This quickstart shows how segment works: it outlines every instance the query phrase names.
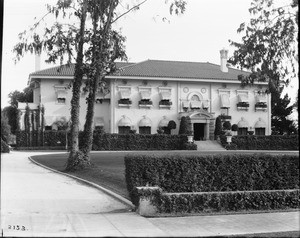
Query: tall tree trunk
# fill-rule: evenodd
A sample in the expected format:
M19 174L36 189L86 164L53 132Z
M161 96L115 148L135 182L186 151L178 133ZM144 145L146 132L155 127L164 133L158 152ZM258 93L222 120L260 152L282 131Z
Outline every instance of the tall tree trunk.
M86 164L82 159L81 154L79 150L79 144L78 140L79 134L79 125L80 103L80 95L83 77L84 72L83 69L83 60L84 52L83 54L84 36L85 26L87 11L87 5L86 1L83 1L81 18L80 21L80 28L78 48L77 57L75 66L75 70L74 79L72 87L71 112L71 126L70 130L71 136L70 152L66 167L67 171L75 170L82 167Z

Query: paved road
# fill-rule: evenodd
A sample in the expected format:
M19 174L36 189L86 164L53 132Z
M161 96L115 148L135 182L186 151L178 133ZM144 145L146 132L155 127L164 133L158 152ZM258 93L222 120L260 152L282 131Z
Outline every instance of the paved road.
M1 154L1 235L13 237L78 237L105 236L122 237L129 236L142 237L149 236L153 237L188 236L206 236L229 235L233 234L240 235L254 233L259 233L293 231L299 231L299 212L266 213L256 214L200 216L164 218L144 218L133 212L129 212L131 208L97 189L82 184L71 178L61 175L38 166L28 160L28 156L42 153L40 152L14 152L7 154Z

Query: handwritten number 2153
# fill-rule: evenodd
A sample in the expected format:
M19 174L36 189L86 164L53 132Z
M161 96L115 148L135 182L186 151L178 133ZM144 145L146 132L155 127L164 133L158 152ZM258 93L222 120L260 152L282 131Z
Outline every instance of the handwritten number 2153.
M11 226L13 225L8 225L8 229L19 230L25 231L25 227L23 226L16 225L15 227L15 225Z

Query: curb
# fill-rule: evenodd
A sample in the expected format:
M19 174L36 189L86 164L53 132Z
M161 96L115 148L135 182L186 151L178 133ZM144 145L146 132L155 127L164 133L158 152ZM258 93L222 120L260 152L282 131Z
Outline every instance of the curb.
M28 159L35 164L46 169L59 174L78 180L84 183L100 190L110 196L124 204L128 206L132 209L135 209L135 206L127 199L105 188L99 185L89 181L83 179L76 176L65 173L59 171L48 167L37 162L29 156Z

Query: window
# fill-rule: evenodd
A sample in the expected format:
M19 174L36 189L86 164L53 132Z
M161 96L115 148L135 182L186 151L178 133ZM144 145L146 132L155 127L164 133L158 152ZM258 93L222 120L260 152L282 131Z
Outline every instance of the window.
M238 128L238 135L247 135L248 129L249 128Z
M139 134L151 134L151 127L141 126L143 127L139 127Z
M52 130L52 126L45 126L45 131L51 131Z
M265 128L255 128L255 135L265 135Z
M117 127L119 128L119 134L129 134L130 132L130 126L121 126Z
M221 115L223 115L228 116L229 110L228 108L222 108L220 109Z
M57 103L61 104L65 104L66 100L65 98L57 98Z

